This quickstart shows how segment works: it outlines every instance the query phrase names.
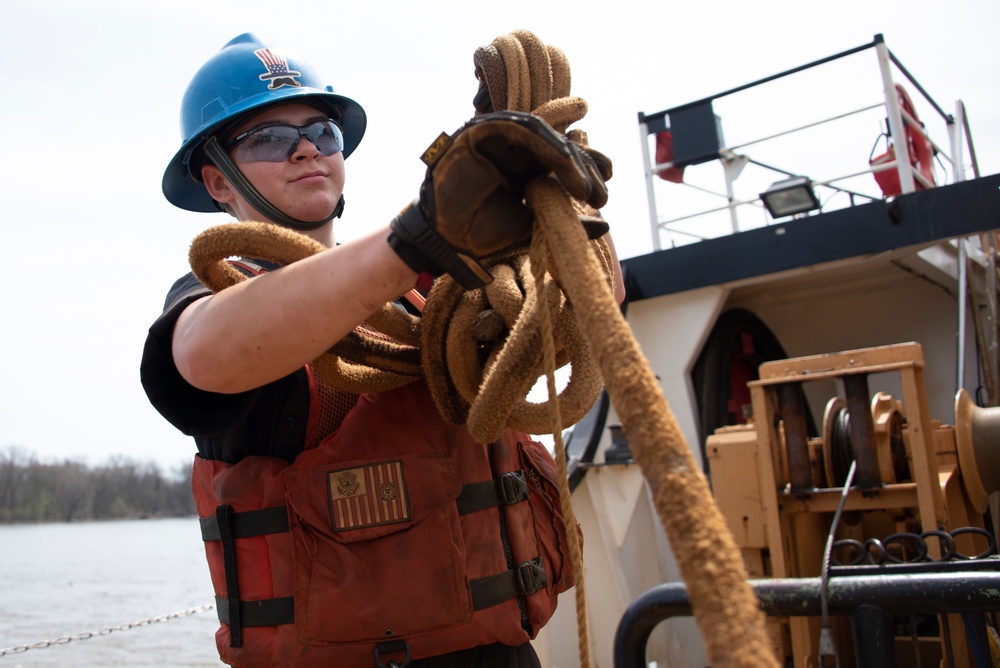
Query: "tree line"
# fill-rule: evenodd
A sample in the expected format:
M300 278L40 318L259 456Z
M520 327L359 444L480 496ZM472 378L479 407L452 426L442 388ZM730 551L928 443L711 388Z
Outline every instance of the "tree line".
M189 467L182 467L168 475L154 462L141 462L122 456L110 457L105 464L92 465L69 459L53 463L41 462L33 453L20 446L9 446L0 452L0 523L37 522L68 522L85 520L129 519L159 517L178 517L195 515Z

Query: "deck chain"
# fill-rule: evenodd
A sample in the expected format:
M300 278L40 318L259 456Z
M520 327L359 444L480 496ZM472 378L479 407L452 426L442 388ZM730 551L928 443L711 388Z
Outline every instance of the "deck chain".
M23 653L29 650L46 648L57 645L62 645L77 640L84 640L100 636L105 636L115 631L124 631L139 627L144 627L205 612L216 608L215 602L166 614L108 627L104 627L96 631L64 636L55 639L45 640L34 643L0 649L0 656Z

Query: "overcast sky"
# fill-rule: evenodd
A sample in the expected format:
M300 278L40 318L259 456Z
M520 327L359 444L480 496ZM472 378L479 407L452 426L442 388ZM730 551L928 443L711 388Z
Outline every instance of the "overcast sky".
M386 221L415 196L424 172L418 156L441 130L452 131L471 115L476 84L472 61L474 49L516 29L527 29L566 52L573 71L573 93L589 101L590 114L576 125L589 133L591 144L615 160L610 200L605 210L623 258L652 250L637 114L655 112L866 43L881 32L892 50L949 113L959 98L966 103L983 173L1000 172L1000 95L997 91L999 4L993 0L937 2L705 2L634 1L555 3L516 0L499 3L413 1L333 3L193 0L16 0L7 3L0 27L0 54L7 70L0 113L5 132L0 189L3 201L0 325L0 446L22 446L46 461L69 457L98 464L114 453L158 462L169 469L192 458L193 444L167 424L147 403L137 375L146 328L159 313L169 284L186 271L186 247L201 229L226 222L223 214L193 214L170 207L159 190L163 169L179 146L179 101L197 67L234 36L247 31L307 56L338 92L355 98L368 112L368 133L348 163L347 210L336 234L344 242ZM869 145L878 133L875 126L861 142Z

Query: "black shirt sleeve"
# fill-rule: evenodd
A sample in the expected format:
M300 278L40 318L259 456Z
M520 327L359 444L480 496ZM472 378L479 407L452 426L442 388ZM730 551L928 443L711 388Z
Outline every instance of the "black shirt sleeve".
M193 302L211 293L192 274L188 274L177 281L168 293L164 312L150 327L144 347L140 371L142 385L152 405L174 426L182 432L195 438L200 455L207 458L234 463L249 455L279 456L290 461L302 450L309 407L308 379L304 369L257 389L237 394L226 394L203 391L191 385L180 375L173 360L171 343L174 326L181 312Z

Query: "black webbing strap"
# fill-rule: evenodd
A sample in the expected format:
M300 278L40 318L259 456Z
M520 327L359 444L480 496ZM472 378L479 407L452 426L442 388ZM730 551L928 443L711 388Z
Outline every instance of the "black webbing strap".
M542 558L540 557L521 564L513 569L491 576L475 579L470 582L474 610L479 610L491 607L511 598L530 595L544 588L547 584L547 578Z
M458 512L462 515L491 507L502 505L511 505L528 499L529 492L524 471L519 470L504 474L496 479L464 485L460 494L456 501Z
M219 506L231 509L228 516L233 539L237 539L289 531L288 515L286 507L275 507L237 513L233 513L230 506ZM203 541L222 540L221 535L218 514L214 516L200 518L201 533Z
M203 541L222 541L224 567L226 582L226 597L217 597L217 608L220 621L230 626L231 647L241 647L243 627L264 626L293 623L294 617L293 597L257 601L239 601L235 540L244 538L290 531L286 507L275 507L237 513L228 505L219 505L214 516L199 518Z
M294 623L294 597L289 597L252 601L242 601L238 603L237 615L242 628L265 626ZM217 612L220 621L233 626L231 619L233 608L227 598L216 597Z
M236 564L235 540L232 523L233 514L232 507L228 505L219 505L216 511L216 527L219 533L219 538L222 542L224 567L226 582L226 597L228 606L231 610L229 625L231 638L230 646L234 648L242 647L242 626L239 605L239 594Z

